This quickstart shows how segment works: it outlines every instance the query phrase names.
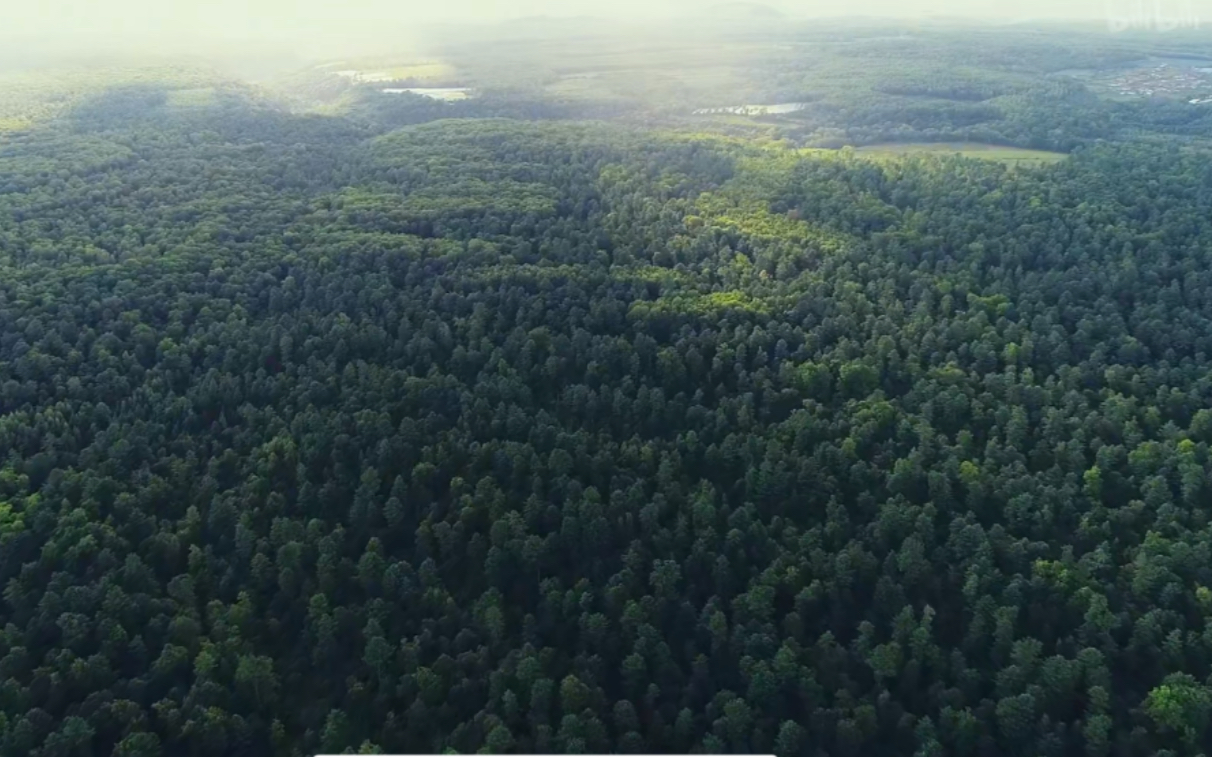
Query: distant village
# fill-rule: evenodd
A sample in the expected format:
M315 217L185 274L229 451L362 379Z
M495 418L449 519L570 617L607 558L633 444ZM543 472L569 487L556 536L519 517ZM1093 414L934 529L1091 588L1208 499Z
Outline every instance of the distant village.
M1190 104L1212 103L1212 67L1195 68L1182 66L1174 66L1164 63L1153 67L1122 72L1098 82L1111 93L1122 96L1168 98L1185 97ZM1193 93L1201 96L1192 98Z

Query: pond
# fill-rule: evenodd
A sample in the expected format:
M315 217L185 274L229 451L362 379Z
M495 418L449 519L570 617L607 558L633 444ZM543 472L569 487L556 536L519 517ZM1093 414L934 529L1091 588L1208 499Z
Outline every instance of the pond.
M467 99L470 95L470 88L460 87L456 88L387 88L380 90L386 94L415 94L440 100L451 101Z
M802 110L807 107L805 103L775 103L777 104L754 105L743 105L698 109L694 111L694 115L730 114L753 116L786 114Z

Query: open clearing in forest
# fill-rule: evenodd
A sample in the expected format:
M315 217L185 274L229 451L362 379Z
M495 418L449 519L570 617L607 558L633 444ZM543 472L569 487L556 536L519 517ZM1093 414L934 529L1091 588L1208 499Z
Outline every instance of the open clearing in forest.
M868 155L949 154L1001 162L1012 165L1036 165L1054 163L1065 159L1067 155L1063 153L972 142L951 142L929 143L908 142L904 143L881 143L854 148L856 152Z

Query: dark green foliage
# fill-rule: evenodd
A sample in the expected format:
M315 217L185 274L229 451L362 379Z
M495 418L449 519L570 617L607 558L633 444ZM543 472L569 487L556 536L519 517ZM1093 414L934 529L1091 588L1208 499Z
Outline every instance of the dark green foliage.
M774 752L780 755L1140 755L1208 750L1212 645L1212 527L1208 515L1212 390L1212 259L1207 255L1212 166L1202 155L1128 143L1085 149L1050 169L1024 170L954 157L875 161L605 126L492 120L435 122L379 136L344 119L293 116L237 98L186 116L132 91L90 103L92 121L6 138L0 157L0 747L3 755L302 755L323 752ZM942 83L961 102L984 90Z

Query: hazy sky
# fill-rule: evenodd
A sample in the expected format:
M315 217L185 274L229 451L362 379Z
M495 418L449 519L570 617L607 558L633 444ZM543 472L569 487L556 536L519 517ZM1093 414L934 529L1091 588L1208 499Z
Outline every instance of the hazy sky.
M349 39L398 26L404 36L421 24L440 21L494 22L514 17L538 15L572 16L588 15L643 19L693 14L718 0L0 0L0 42L66 50L139 44L168 51L206 42L244 43L257 38L269 44L319 35ZM792 16L885 15L943 14L1015 19L1038 18L1103 18L1111 8L1139 2L1164 6L1193 2L1212 9L1212 0L760 0Z

